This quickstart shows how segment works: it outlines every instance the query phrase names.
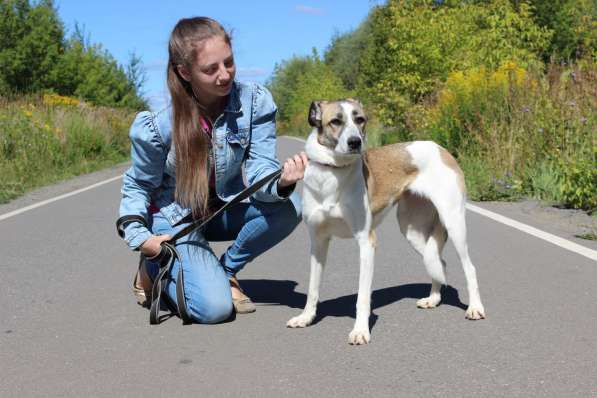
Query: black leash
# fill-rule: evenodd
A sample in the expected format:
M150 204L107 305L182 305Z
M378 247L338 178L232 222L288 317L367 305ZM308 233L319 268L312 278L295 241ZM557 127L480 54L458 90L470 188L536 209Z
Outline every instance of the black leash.
M153 260L159 262L159 271L157 276L153 283L150 310L150 324L159 324L160 320L159 316L161 301L161 295L165 287L166 283L165 279L171 270L176 259L181 259L176 247L176 241L182 237L204 226L214 218L242 201L254 193L266 184L281 175L283 169L279 169L263 178L245 189L207 218L195 221L175 234L170 240L161 243L161 251ZM177 304L176 302L177 311L184 324L193 322L187 311L184 293L184 278L181 264L178 274L177 281ZM117 222L117 230L122 238L124 235L124 228L129 222L136 221L141 221L146 225L145 221L139 216L123 216ZM174 307L172 304L168 307Z

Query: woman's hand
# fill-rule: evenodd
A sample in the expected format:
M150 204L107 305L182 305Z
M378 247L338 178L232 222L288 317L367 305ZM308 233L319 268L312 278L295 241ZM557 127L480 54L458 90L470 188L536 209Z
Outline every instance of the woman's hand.
M305 169L308 163L308 159L305 152L300 152L292 157L287 159L283 166L283 171L280 178L278 182L278 187L283 188L289 186L295 183L303 178Z
M141 252L146 258L150 259L157 256L161 251L161 243L171 239L170 235L153 235L145 241L139 248Z

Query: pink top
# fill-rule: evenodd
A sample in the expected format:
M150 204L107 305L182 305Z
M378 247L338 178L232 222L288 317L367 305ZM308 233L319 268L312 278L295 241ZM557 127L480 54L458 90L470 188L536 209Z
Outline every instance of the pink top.
M209 121L204 118L205 117L200 117L200 122L202 127L208 134L211 138L212 127L209 122Z
M213 129L209 121L203 117L200 117L200 122L203 129L208 135L211 142L212 136L212 131ZM214 165L212 160L211 163L211 167L209 181L209 187L212 192L215 192L215 163Z

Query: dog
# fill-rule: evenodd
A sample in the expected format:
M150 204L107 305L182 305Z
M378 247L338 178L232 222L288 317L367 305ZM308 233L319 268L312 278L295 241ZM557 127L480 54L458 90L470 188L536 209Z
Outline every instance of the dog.
M307 301L303 312L286 323L289 328L299 328L309 326L315 318L321 280L330 240L333 236L357 239L360 251L360 271L355 323L348 339L350 344L358 345L370 343L369 316L376 241L375 228L389 211L397 205L397 214L401 232L422 257L426 269L432 281L430 295L417 301L418 308L435 308L441 301L441 286L446 283L445 266L440 254L449 235L461 260L467 282L469 302L465 318L476 320L485 318L485 310L480 297L475 268L470 259L466 237L465 210L466 193L463 172L448 151L431 141L419 141L400 143L364 150L367 117L360 102L354 98L335 101L316 101L311 104L308 119L313 129L306 142L305 149L309 162L304 174L303 203L303 217L309 232L311 245L310 260L310 277Z

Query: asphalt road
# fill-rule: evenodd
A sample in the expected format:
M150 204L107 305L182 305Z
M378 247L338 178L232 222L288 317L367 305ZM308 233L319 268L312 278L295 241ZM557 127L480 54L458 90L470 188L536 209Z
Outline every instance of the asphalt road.
M130 397L299 397L372 396L387 397L597 397L597 262L471 212L467 213L470 249L488 319L468 322L464 316L467 300L464 276L453 247L449 243L443 255L447 263L449 287L445 287L443 304L432 310L416 309L416 299L427 295L430 281L418 256L401 235L394 217L390 215L379 228L373 291L372 342L364 346L349 346L346 340L354 322L358 271L358 246L351 240L334 240L331 245L316 324L304 329L286 329L286 320L299 313L305 301L308 281L308 233L301 224L289 238L245 268L239 276L244 287L258 305L258 311L219 325L183 325L175 317L158 326L148 325L148 312L136 304L130 288L137 258L116 235L114 225L117 214L121 181L117 180L0 221L0 343L1 397L61 396ZM302 148L300 141L279 139L281 158ZM122 166L100 175L122 173ZM226 244L217 244L216 252L223 251Z

